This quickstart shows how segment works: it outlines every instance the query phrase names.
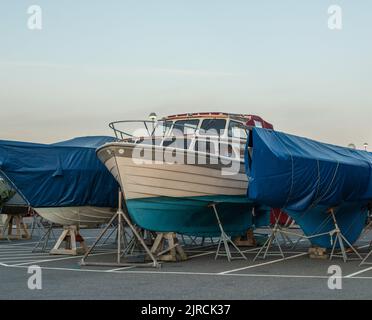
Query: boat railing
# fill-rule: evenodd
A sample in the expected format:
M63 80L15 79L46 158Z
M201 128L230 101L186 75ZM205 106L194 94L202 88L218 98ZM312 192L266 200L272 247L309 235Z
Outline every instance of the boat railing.
M136 138L143 135L139 135L137 131L145 129L145 135L150 136L152 135L152 132L156 122L155 121L139 120L125 120L123 121L117 121L109 123L109 127L113 130L117 139L122 140L126 140L132 138Z
M109 126L114 132L117 139L122 140L145 138L162 137L169 135L171 131L178 130L178 135L193 134L197 131L197 127L191 125L185 124L176 124L171 121L167 120L159 120L155 121L147 120L124 120L122 121L111 122Z
M244 154L246 139L230 137L225 134L221 135L218 131L211 135L207 133L201 133L197 128L197 127L185 124L180 125L168 120L148 121L150 120L124 120L110 123L109 126L114 132L117 139L123 141L134 143L152 144L165 147L170 146L177 147L181 146L180 149L190 149L195 150L195 144L198 144L209 150L211 144L215 150L220 148L221 143L233 149L237 157L244 157ZM248 132L250 127L242 125Z

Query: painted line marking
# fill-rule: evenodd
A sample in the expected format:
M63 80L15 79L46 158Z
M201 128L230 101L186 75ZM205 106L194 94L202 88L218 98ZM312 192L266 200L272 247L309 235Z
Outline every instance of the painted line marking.
M63 260L66 260L80 258L84 257L81 255L77 255L79 256L71 256L59 258L51 259L39 260L22 263L13 265L11 266L21 266L34 263L40 263L51 262ZM91 256L94 256L107 254L109 253L98 253L94 254L89 255Z
M45 259L46 256L44 255L35 255L31 256L14 256L10 257L0 258L0 261L4 261L17 259L26 260L24 259L33 260L34 258L38 259L37 258Z
M49 253L41 252L36 252L32 253L28 251L29 252L25 252L9 253L0 253L0 260L3 257L10 257L23 256L27 256L44 255L49 255Z
M222 275L223 275L232 273L238 271L254 268L267 265L276 263L291 259L292 259L309 254L307 253L301 253L299 254L285 258L283 258L271 261L266 262L259 264L252 265L245 267L235 269L222 272L218 273Z
M115 269L105 270L105 272L116 272L118 271L131 269L135 267L136 266L129 266L125 267L117 268Z
M286 275L274 274L270 275L266 274L224 274L216 273L194 272L184 272L178 271L180 272L164 271L129 271L131 270L125 271L111 271L111 273L122 274L156 274L156 275L160 274L185 275L195 275L225 277L254 277L277 278L296 278L319 279L328 279L328 276L321 276L313 275L315 276L305 275ZM69 271L86 272L107 273L107 270L91 269L75 269L71 268L49 267L42 267L40 268L46 270ZM27 268L27 266L7 265L0 263L3 267L18 268Z
M0 247L4 245L5 246L16 247L25 246L29 246L33 244L36 244L40 241L36 241L32 242L28 242L16 243L11 243L0 245ZM14 240L12 241L17 241L18 240ZM11 241L13 240L9 240Z
M351 278L362 273L366 272L370 270L372 270L372 267L367 267L369 268L366 268L362 270L358 271L354 273L348 274L350 275L345 276L345 278Z
M203 252L205 253L195 254L197 255L192 255L188 256L188 259L190 259L194 258L208 255L215 254L215 252Z
M310 275L294 275L272 274L241 274L237 273L233 274L209 273L203 272L184 272L180 271L176 272L168 271L151 271L127 270L129 271L124 270L122 271L110 271L111 273L126 274L161 274L184 275L194 275L217 276L244 277L251 277L274 278L293 278L316 279L328 279L328 276ZM107 273L107 270L91 269L70 268L54 267L46 267L42 266L41 269L49 270L66 271L89 272L103 273ZM27 266L21 265L8 265L0 262L0 266L12 268L28 268ZM367 280L372 279L372 277L353 277L348 279L362 279Z
M31 249L24 249L20 250L0 250L0 255L3 254L10 254L14 253L12 254L23 253L38 253L38 252L30 250ZM40 250L41 253L48 253L50 252L42 251Z

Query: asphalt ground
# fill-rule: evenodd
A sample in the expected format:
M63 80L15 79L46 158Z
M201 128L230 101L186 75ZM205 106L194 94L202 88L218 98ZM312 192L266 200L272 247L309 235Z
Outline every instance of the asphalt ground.
M224 257L215 258L216 246L207 246L187 245L185 249L189 259L183 262L162 263L161 268L146 267L118 267L80 266L81 256L51 255L47 252L32 252L40 235L34 233L33 240L0 240L0 299L158 299L162 300L175 299L250 299L372 299L372 265L361 265L354 255L350 255L351 260L346 262L337 257L330 260L308 258L309 244L305 241L299 243L295 248L283 244L284 259L278 255L278 247L270 248L270 255L264 259L253 260L259 248L242 248L248 260L234 260L230 262ZM86 261L115 261L113 238L110 238L95 249ZM37 265L41 268L42 288L31 290L28 285L32 273L28 273L29 267ZM368 232L355 244L362 256L367 255L372 237L372 232ZM91 244L98 234L100 229L81 231L87 242ZM341 276L337 279L330 279L329 266L340 266ZM330 289L328 283L338 283L338 289ZM55 230L56 235L61 231ZM372 263L372 258L368 261Z

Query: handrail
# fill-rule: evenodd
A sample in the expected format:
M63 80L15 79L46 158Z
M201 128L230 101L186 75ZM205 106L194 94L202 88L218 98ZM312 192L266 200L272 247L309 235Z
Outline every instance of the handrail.
M173 129L178 126L184 132L184 128L194 130L194 135L198 129L194 126L186 124L177 124L171 120L163 119L155 121L147 120L127 120L117 121L109 123L109 127L114 131L116 138L120 140L124 140L132 138L140 138L140 136L135 136L130 133L117 128L118 124L133 123L142 123L142 124L146 130L148 137L153 137L156 130L161 124L170 124L169 128L165 125L164 128L162 137L164 137L166 133L167 129ZM241 123L241 127L247 131L251 130L251 127ZM152 125L152 131L151 129L148 124ZM218 137L220 137L220 133L218 131ZM185 132L184 135L188 135Z

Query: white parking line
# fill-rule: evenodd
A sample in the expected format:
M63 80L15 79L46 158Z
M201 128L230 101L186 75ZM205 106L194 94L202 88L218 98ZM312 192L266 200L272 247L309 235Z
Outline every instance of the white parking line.
M188 275L214 276L235 277L250 277L273 278L292 278L315 279L328 279L328 276L310 275L296 275L274 274L259 274L233 273L235 274L227 273L221 273L199 272L166 271L140 270L116 270L118 271L109 270L109 273L126 274L153 274L157 275L162 274L166 275L166 274L187 276ZM108 270L92 269L86 269L55 267L49 267L41 266L41 269L49 270L64 271L90 272L103 273L107 273ZM4 267L15 268L26 268L29 266L23 265L11 265L5 264L0 262L0 266ZM355 279L366 279L370 280L372 277L344 277L342 278ZM280 262L277 260L273 261L270 263ZM133 267L123 267L129 269ZM282 261L283 259L279 260Z
M266 262L259 264L252 265L245 267L235 269L222 272L218 273L222 275L223 275L232 273L238 271L254 268L262 266L276 263L291 259L292 259L309 254L307 253L301 253L299 254L285 258L283 258L271 261Z
M50 253L38 252L33 252L27 251L29 252L21 252L13 253L9 252L9 253L0 254L0 261L2 258L13 257L24 257L28 256L32 257L36 255L41 255L48 256L49 254Z
M190 259L203 256L208 255L215 254L214 250L213 252L206 252L194 255L192 255L188 256L188 259Z
M33 244L36 244L40 241L35 241L33 242L28 242L16 243L0 244L0 247L4 246L2 245L6 246L10 246L14 247L21 246L29 246Z
M135 267L136 266L128 266L124 267L114 269L106 270L104 271L106 272L115 272L125 270L131 269Z
M196 272L188 272L156 271L147 271L131 270L125 271L111 271L111 273L122 274L153 274L157 275L161 274L164 275L168 274L185 276L186 275L208 276L221 277L253 277L276 278L293 278L316 279L328 279L328 276L294 275L268 274L224 274L218 273ZM86 272L105 273L109 272L107 270L91 269L75 269L71 268L49 267L43 267L42 265L41 269L46 270L67 271ZM5 267L22 268L27 268L27 266L9 265L0 264Z
M82 257L81 255L77 256L71 256L59 258L41 260L31 261L23 263L12 265L15 266L21 266L29 264L38 263L42 263L55 261L66 260L79 258L83 258ZM94 256L108 254L113 253L111 252L104 252L106 253L102 253L90 254L90 256Z
M29 253L33 253L33 252L29 250L30 249L25 249L23 250L0 250L0 256L5 255L14 254L18 254L18 253L22 254ZM34 252L34 254L35 253L37 252Z
M45 260L46 255L35 255L29 256L29 255L27 256L13 256L1 258L0 257L0 261L6 261L11 260L20 259L27 260L25 259L32 260L34 258L44 258Z
M348 275L344 277L347 278L351 278L355 276L370 270L372 270L372 267L367 267L369 268L364 269Z

